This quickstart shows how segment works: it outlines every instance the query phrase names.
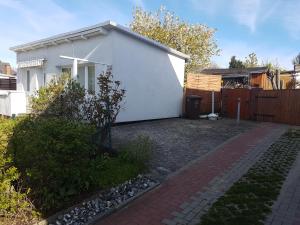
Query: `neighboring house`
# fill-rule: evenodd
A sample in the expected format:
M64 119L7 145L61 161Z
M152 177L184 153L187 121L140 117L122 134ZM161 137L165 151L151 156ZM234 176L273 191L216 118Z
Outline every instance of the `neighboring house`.
M0 74L4 74L11 75L13 74L13 71L9 63L5 62L2 62L0 59Z
M26 108L26 99L23 91L16 91L16 76L4 74L0 73L0 115L11 116L14 114L18 114L23 113Z
M63 72L70 72L74 78L78 80L84 88L97 91L96 77L106 70L107 66L111 64L114 79L122 81L122 86L126 91L126 95L122 109L117 118L117 122L123 122L144 120L177 117L181 115L182 111L182 107L185 63L189 56L149 39L111 21L108 21L103 23L73 31L61 34L48 38L9 48L17 53L17 62L18 66L17 75L17 90L22 91L26 94L27 98L42 86L46 85L52 79L58 76Z
M206 69L199 71L204 74L221 75L222 77L222 88L227 88L252 87L261 88L265 90L272 90L272 82L268 79L267 75L268 67L254 67L252 68L246 68L240 69L236 68L230 69ZM289 88L289 85L293 77L290 73L281 73L280 76L280 84L283 89Z

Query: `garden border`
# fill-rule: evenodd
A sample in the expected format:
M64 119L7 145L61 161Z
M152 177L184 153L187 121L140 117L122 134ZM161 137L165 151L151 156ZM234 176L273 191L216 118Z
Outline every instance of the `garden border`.
M148 176L143 176L153 181L154 185L151 186L143 190L132 197L127 199L116 207L112 208L101 214L102 213L100 213L87 222L85 225L91 225L95 224L98 220L102 219L110 215L115 212L120 210L125 207L130 203L136 200L146 193L149 192L161 184L158 181L154 180ZM87 202L92 200L96 198L101 194L105 192L105 190L102 190L87 198L81 201L81 202L70 207L62 210L49 217L38 222L33 223L32 225L48 225L52 223L56 220L59 215L62 215L68 212L77 207L81 206L83 202ZM124 181L122 184L125 183Z

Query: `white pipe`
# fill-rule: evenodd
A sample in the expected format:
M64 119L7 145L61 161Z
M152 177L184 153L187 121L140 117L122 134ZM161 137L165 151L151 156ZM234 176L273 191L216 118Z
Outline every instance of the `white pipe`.
M237 123L241 122L240 121L240 100L242 99L238 98L237 111Z
M72 78L75 80L77 80L78 70L78 62L76 58L73 59L73 63Z
M212 91L212 114L214 114L214 101L215 103L214 98L214 91Z
M84 83L85 81L84 86L85 90L88 91L88 66L85 66L85 78Z

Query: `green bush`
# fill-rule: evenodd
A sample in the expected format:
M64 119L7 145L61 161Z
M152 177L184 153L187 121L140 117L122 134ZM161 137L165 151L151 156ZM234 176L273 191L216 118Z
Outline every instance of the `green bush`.
M85 88L81 87L79 83L74 80L70 79L69 74L62 74L57 80L53 80L46 86L39 89L36 94L31 97L31 103L32 113L36 115L59 116L59 117L71 120L81 120L85 117L82 112L82 106L85 100Z
M145 169L146 168L152 154L152 143L149 137L143 136L138 136L135 140L131 141L125 145L120 148L120 156L124 162L125 161L131 163L135 162L134 163L138 164L141 169Z
M8 141L12 134L13 127L16 123L16 121L5 119L0 117L0 218L6 218L11 224L13 220L17 220L25 224L28 219L32 217L36 213L32 210L32 206L26 197L26 194L30 190L23 190L25 193L21 193L21 190L15 188L12 184L18 181L20 175L16 167L12 166L12 158L8 156L7 149ZM1 225L1 219L0 220Z
M50 117L23 117L15 120L5 119L0 119L0 225L1 217L9 221L16 219L19 223L24 224L35 216L40 215L46 216L63 208L72 205L81 194L86 194L100 189L112 187L136 176L146 169L146 165L150 157L152 145L148 137L140 137L124 146L119 154L113 157L98 151L95 141L96 128L92 125L72 120Z
M43 212L55 208L59 208L63 202L69 200L71 196L78 194L88 189L92 184L93 180L90 175L91 169L91 164L96 157L95 147L92 141L92 136L95 132L95 128L88 124L55 118L32 118L28 117L20 122L15 126L13 135L10 140L10 152L13 157L14 163L20 172L22 180L22 185L31 188L30 198L34 200L35 205Z
M71 204L81 194L104 188L112 187L136 176L146 168L146 163L149 158L151 148L151 144L148 138L141 137L125 146L121 153L114 157L108 155L98 151L94 138L96 131L95 127L89 124L60 118L48 117L28 117L19 121L14 128L14 132L10 139L9 152L12 156L13 162L16 167L20 172L20 177L19 182L32 191L27 195L32 201L34 205L41 214L47 215Z

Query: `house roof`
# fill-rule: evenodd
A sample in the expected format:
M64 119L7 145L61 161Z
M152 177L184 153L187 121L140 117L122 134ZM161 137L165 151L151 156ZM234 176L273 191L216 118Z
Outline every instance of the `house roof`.
M16 52L28 51L39 48L56 45L63 43L70 42L75 40L86 39L89 37L97 35L105 35L108 31L112 30L116 30L131 36L132 37L163 50L174 55L187 60L190 58L189 56L172 48L170 48L158 42L136 33L132 31L128 28L118 24L112 21L107 21L102 23L72 31L56 35L48 38L42 39L24 44L15 46L9 49Z
M229 68L217 69L206 69L198 71L199 72L206 74L220 75L224 76L228 75L232 76L233 75L242 75L249 74L262 73L266 73L268 69L267 67L253 67L251 68L241 68L243 69L237 68L233 68L227 69Z

